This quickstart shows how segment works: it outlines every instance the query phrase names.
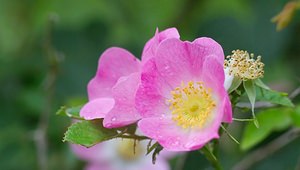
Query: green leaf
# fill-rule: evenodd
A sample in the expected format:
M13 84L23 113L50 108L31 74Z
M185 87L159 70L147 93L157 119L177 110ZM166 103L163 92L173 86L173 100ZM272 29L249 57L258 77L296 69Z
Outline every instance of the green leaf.
M288 97L289 96L285 93L275 91L271 90L263 89L265 88L260 88L260 93L258 93L258 97L257 95L258 100L266 101L270 102L274 104L279 104L284 106L293 107L294 107L294 105Z
M270 88L266 85L263 83L261 79L257 79L254 81L257 86L267 90L270 90Z
M231 85L229 89L228 90L229 95L231 93L239 87L242 82L243 81L239 78L238 77L234 77Z
M67 141L75 144L79 144L88 147L90 147L100 142L102 142L113 138L117 136L118 132L114 129L107 129L102 126L102 120L95 120L93 121L83 121L75 123L70 126L65 134L64 139L63 141Z
M300 127L300 105L298 105L293 111L291 115L291 116L294 126Z
M81 118L79 112L80 114L80 110L82 106L71 107L67 108L66 106L62 106L56 113L58 115L66 116L77 119L83 120L83 118Z
M284 130L290 126L292 122L290 116L290 109L286 108L273 109L275 108L272 109L264 110L257 115L257 118L260 123L260 127L256 128L253 124L254 123L249 123L246 125L242 140L240 145L242 150L247 150L254 146L265 139L266 137L274 131Z
M259 124L257 120L255 115L254 110L256 95L256 90L254 84L252 80L247 80L249 81L245 81L244 80L243 85L248 97L251 104L251 108L252 114L254 121L253 121L256 127L258 128L259 126Z

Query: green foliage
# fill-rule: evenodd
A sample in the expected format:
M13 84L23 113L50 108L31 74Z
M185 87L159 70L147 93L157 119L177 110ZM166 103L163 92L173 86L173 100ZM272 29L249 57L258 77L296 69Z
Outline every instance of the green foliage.
M293 125L296 126L300 128L300 105L298 105L292 112L291 117L292 115Z
M114 129L107 129L102 126L102 120L98 120L96 121L85 121L77 122L71 125L66 132L64 137L64 141L67 141L75 144L79 144L88 147L90 147L100 142L101 142L114 138L118 134L116 130Z
M291 125L292 121L290 115L290 110L286 108L276 108L272 109L264 110L257 115L257 119L260 123L260 127L256 128L253 124L254 123L248 123L245 128L243 136L241 143L241 149L246 150L250 149L251 148L263 140L274 131L278 131L283 130L287 128Z
M271 103L275 104L284 105L282 106L292 107L294 106L290 99L289 99L287 94L285 93L274 91L269 89L261 88L260 89L260 93L258 93L257 98L258 100L271 102Z

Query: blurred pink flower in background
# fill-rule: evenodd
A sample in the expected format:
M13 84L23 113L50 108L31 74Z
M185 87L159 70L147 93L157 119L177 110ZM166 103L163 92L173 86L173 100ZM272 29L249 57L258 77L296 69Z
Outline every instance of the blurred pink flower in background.
M151 58L143 65L141 77L141 83L136 95L136 106L142 117L138 124L141 131L147 136L159 142L162 146L168 150L177 151L182 151L199 149L212 139L219 137L218 132L221 122L232 122L232 115L231 104L227 93L224 87L224 71L223 67L224 61L224 56L222 48L218 43L209 38L199 38L192 42L187 41L183 42L176 38L170 38L161 42L153 53Z
M87 162L86 170L157 170L169 170L170 168L167 160L173 154L163 150L157 157L156 163L152 165L152 158L150 154L146 156L146 148L149 141L137 141L135 151L133 150L134 142L132 139L115 139L100 143L90 148L86 148L82 146L78 145L71 145L72 149L79 158Z

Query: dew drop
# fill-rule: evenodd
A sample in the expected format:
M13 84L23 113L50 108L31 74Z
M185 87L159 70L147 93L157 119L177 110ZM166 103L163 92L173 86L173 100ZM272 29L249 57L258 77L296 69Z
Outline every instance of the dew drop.
M113 121L113 122L117 120L116 117L112 117L111 121Z
M175 146L179 145L179 141L177 140L172 144Z

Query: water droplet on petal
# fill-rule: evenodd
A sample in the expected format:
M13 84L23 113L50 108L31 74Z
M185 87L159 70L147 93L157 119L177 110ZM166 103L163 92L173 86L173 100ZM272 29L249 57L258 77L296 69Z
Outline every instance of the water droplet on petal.
M117 120L116 117L112 117L111 121L113 122Z
M179 141L177 140L171 144L175 145L173 146L175 146L179 145Z

